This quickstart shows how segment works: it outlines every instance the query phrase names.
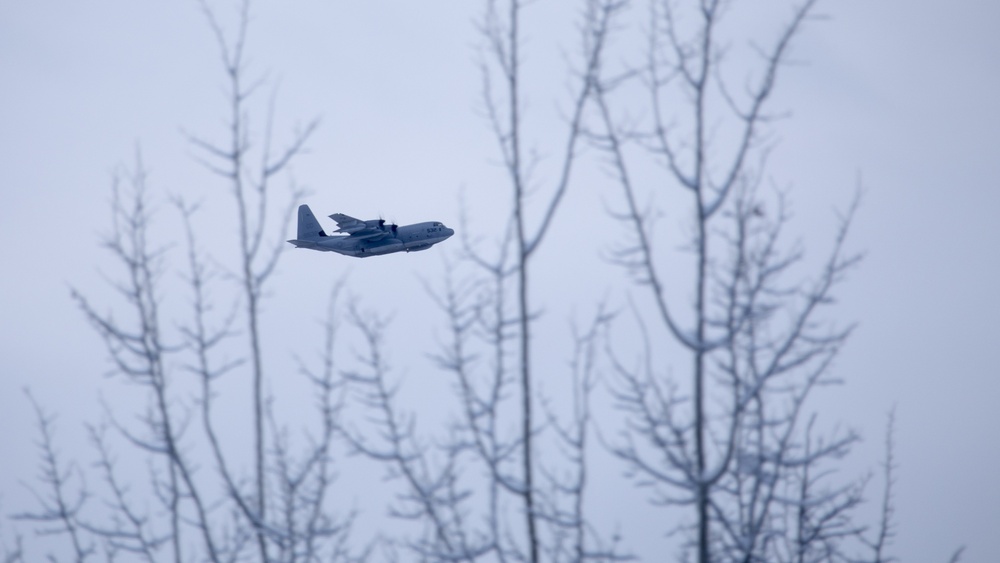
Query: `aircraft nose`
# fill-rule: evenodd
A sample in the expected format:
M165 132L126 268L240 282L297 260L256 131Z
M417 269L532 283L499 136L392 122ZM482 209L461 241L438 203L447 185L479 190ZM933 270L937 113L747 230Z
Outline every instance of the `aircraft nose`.
M454 236L454 230L450 228L445 228L446 238L450 238L453 234Z

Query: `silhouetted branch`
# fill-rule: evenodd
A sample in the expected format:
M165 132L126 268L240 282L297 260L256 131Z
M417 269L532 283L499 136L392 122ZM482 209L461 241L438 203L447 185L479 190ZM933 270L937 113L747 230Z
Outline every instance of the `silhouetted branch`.
M15 546L13 549L7 547L6 543L0 544L3 550L3 563L22 563L24 560L24 554L23 539L19 534L14 538Z
M106 427L103 425L99 427L87 426L91 441L99 455L98 466L101 470L105 481L112 494L106 503L113 511L109 528L96 525L82 524L86 529L97 536L103 538L111 552L125 552L150 562L156 561L156 553L171 537L156 533L153 529L153 523L148 515L143 514L128 498L129 487L121 482L116 473L116 461L107 442Z
M889 563L898 559L885 554L896 535L895 510L895 493L896 477L895 473L898 469L898 464L895 458L895 408L888 413L885 440L885 458L882 465L884 484L881 506L881 514L875 540L863 540L873 550L873 563Z
M40 434L40 439L36 444L40 451L41 460L37 479L47 490L43 493L36 492L33 487L28 487L39 505L39 511L15 513L13 519L38 523L41 527L35 530L38 535L68 535L73 549L73 553L76 561L83 562L95 554L95 546L83 537L83 529L81 525L80 512L89 496L82 472L72 464L67 466L60 459L54 443L54 416L44 411L29 390L24 391L35 412L36 421ZM21 546L12 554L7 557L12 561L24 556ZM71 484L73 480L77 481L76 485Z
M201 8L217 42L229 83L228 100L230 108L228 139L224 144L214 143L192 135L187 135L193 145L206 153L205 166L229 180L236 205L239 233L240 270L236 277L243 293L250 350L250 364L253 376L253 396L255 448L255 488L253 513L258 526L267 519L266 439L264 426L263 381L264 377L262 344L260 333L260 301L263 295L263 287L274 271L284 246L283 237L275 239L274 246L266 253L262 249L266 234L272 232L267 223L270 206L270 181L280 173L287 172L293 159L304 152L306 143L318 126L318 120L313 120L303 129L295 133L291 141L276 155L272 154L273 125L275 104L273 95L268 104L256 176L252 173L250 163L252 147L248 105L249 98L267 79L261 78L246 85L245 48L249 25L250 0L240 2L237 30L232 37L227 34L214 13L204 0L200 0ZM288 203L278 226L282 234L287 231L294 209L305 192L293 183ZM257 540L261 558L267 560L267 543L263 529L258 527Z
M585 332L574 331L575 348L571 366L571 414L568 421L561 422L549 400L543 403L550 426L558 437L558 445L562 455L553 469L541 468L548 484L547 493L540 496L539 519L550 526L552 539L543 548L551 561L624 561L632 558L618 553L613 543L608 547L586 517L585 502L589 473L588 448L592 427L591 395L600 378L596 366L598 350L613 315L601 303Z
M407 490L398 496L399 505L391 510L391 515L398 518L425 522L429 529L429 537L409 542L408 546L418 554L435 560L472 561L494 549L490 542L466 532L463 517L463 505L469 493L457 488L458 476L456 462L459 449L446 450L446 462L440 467L434 467L427 446L421 444L416 436L414 416L399 412L394 404L398 386L387 381L388 369L383 353L383 333L387 320L374 313L361 311L352 303L349 312L351 323L363 336L366 349L357 356L363 369L343 374L355 390L357 399L368 411L376 429L374 437L355 429L346 429L344 434L354 450L372 459L386 464L389 478L402 480Z
M795 504L783 490L796 480L802 467L815 467L844 455L857 438L852 432L816 446L800 422L807 397L816 386L829 383L830 364L850 334L851 328L839 329L819 320L821 307L831 302L831 292L861 256L846 254L843 247L858 199L842 219L831 254L813 282L787 281L803 256L799 248L781 249L787 216L783 194L778 194L772 216L758 190L769 150L759 140L780 67L787 61L790 43L814 8L815 0L798 3L770 49L757 52L762 58L761 78L738 100L722 81L721 67L727 59L719 27L731 5L713 0L702 2L681 17L679 3L652 2L645 64L637 77L649 96L652 121L646 129L622 124L612 105L618 92L633 86L630 73L598 79L592 94L603 128L587 132L592 143L606 154L612 175L623 191L624 210L615 216L628 225L631 241L612 257L649 290L660 322L668 335L690 353L692 361L690 396L678 393L679 384L661 379L650 364L651 344L644 343L645 361L631 368L612 353L612 364L618 376L615 397L628 416L628 426L613 449L641 484L655 484L653 503L692 505L695 509L690 546L700 563L720 558L744 561L780 560L777 539L787 534L781 522ZM682 327L676 308L667 304L662 244L652 231L653 209L641 207L641 189L633 181L634 144L648 151L666 168L668 180L693 196L690 216L695 227L689 248L694 255L693 305ZM860 500L859 488L827 489L819 499L810 496L810 516L818 519L812 541L848 537L858 531L844 519ZM718 143L708 130L721 122L734 134L735 143ZM715 110L717 90L730 114ZM679 26L693 17L696 22L690 29Z
M112 205L113 231L107 236L104 245L127 271L127 282L115 284L135 316L132 327L97 312L82 295L74 291L73 296L88 319L102 337L119 372L129 380L148 389L152 404L141 419L148 434L145 438L115 422L125 437L141 448L166 459L168 478L163 498L171 517L171 538L175 558L180 558L182 502L190 501L195 511L192 523L201 535L208 557L217 562L219 557L209 524L206 504L194 480L192 467L185 459L179 443L187 417L176 418L172 411L168 389L170 382L165 356L180 349L165 343L160 315L160 279L164 268L163 251L151 249L149 244L151 219L146 172L139 154L129 181L129 194L122 194L117 176L114 184Z
M609 28L614 15L624 6L624 2L605 0L587 0L581 27L583 69L576 78L571 115L558 177L545 205L541 221L537 227L529 227L526 218L527 187L530 183L531 165L526 163L523 155L521 62L519 28L523 1L509 0L506 14L501 16L497 0L488 0L484 17L479 28L486 42L485 50L502 77L503 100L499 102L493 93L493 67L485 62L481 64L484 103L488 119L499 146L512 191L513 205L511 212L516 253L514 257L519 330L518 355L520 367L519 382L521 393L521 452L524 512L527 535L528 560L534 563L539 560L539 538L536 520L533 450L534 433L531 373L531 310L529 305L528 262L543 240L567 190L576 156L578 141L582 133L584 110L597 77Z

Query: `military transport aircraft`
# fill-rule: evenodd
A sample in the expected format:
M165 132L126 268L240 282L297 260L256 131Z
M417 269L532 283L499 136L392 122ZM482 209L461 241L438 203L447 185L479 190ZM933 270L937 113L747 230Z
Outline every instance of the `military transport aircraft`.
M340 213L336 213L328 216L336 221L338 228L336 233L347 233L347 236L331 236L326 234L311 211L308 205L302 204L298 210L298 229L297 238L287 241L296 247L324 251L330 251L354 257L366 257L404 251L409 252L425 250L435 244L445 240L454 234L454 230L446 227L441 222L428 222L399 226L387 223L382 219L362 221Z

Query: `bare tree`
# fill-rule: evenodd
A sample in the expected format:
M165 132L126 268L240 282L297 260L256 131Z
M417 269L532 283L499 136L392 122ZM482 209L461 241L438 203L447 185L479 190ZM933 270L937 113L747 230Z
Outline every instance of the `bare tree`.
M558 174L544 205L541 222L536 226L530 226L527 219L526 200L534 162L527 162L524 155L520 24L525 3L520 0L509 0L503 14L496 0L488 0L480 29L486 43L487 59L481 64L485 109L499 146L504 167L509 177L512 195L511 230L499 258L493 260L475 259L502 282L509 274L514 280L516 300L517 344L522 426L520 439L521 484L515 485L524 500L529 561L539 561L539 550L533 441L536 431L533 412L531 366L531 320L533 316L529 301L529 261L543 240L568 188L580 138L584 113L600 63L610 20L623 3L606 0L590 0L585 3L582 27L582 68L578 70ZM497 73L500 77L500 102L494 91L493 82ZM503 326L503 313L494 321ZM510 256L506 244L514 245ZM505 263L509 255L512 264Z
M829 367L851 332L822 319L822 310L833 301L833 290L860 257L843 249L857 200L843 216L830 254L812 281L801 279L802 248L782 244L790 217L784 193L762 194L769 148L765 135L770 119L766 109L793 39L814 11L815 0L797 3L770 46L754 46L761 66L749 71L741 95L729 85L728 41L720 36L721 23L734 8L731 2L708 0L689 7L666 1L650 3L646 61L615 76L606 74L593 89L601 126L590 138L606 153L608 165L623 194L624 210L616 215L630 230L630 242L616 251L614 257L649 294L661 329L691 357L689 387L669 378L648 359L632 367L612 352L619 378L615 396L628 414L627 426L614 450L637 479L654 486L656 504L692 506L694 515L688 545L700 563L721 559L746 561L829 560L841 553L835 539L859 533L846 514L861 501L856 486L816 489L825 472L814 470L845 455L857 437L852 433L817 440L812 417L804 427L808 397L816 387L835 382ZM691 197L689 216L694 230L688 245L694 261L693 278L687 288L695 296L689 309L670 301L662 238L653 231L656 209L642 205L650 189L636 182L635 160L649 153L667 174L654 185L678 189ZM615 111L615 98L634 86L646 91L648 124ZM797 527L785 523L798 514L796 553L785 552L778 546ZM825 546L816 558L803 558L821 543ZM786 493L798 485L798 500Z
M55 497L39 496L40 510L21 513L22 519L48 523L52 531L68 536L77 561L97 556L99 548L109 561L125 552L149 560L244 560L254 543L260 561L353 560L360 557L348 542L353 515L339 516L331 506L334 446L339 425L340 377L333 361L335 320L326 319L320 369L311 369L308 362L300 362L300 371L313 385L320 433L306 436L306 445L293 448L290 430L275 418L263 393L263 346L259 329L262 291L275 269L294 204L303 192L292 180L288 203L275 222L272 184L301 152L318 123L314 120L294 135L281 152L272 151L274 98L268 104L262 137L251 135L249 98L265 81L246 84L245 46L250 15L249 1L240 3L235 38L229 41L219 20L203 1L204 14L218 42L229 86L230 116L227 141L217 144L189 134L190 143L204 152L203 164L229 182L236 215L238 250L235 270L221 266L227 261L208 256L194 222L198 207L179 195L171 197L186 232L186 260L175 266L169 247L157 247L154 220L157 205L140 155L132 169L116 174L112 192L112 228L102 243L123 272L121 281L110 282L120 297L119 313L104 312L77 290L72 295L105 344L118 377L144 391L149 406L136 414L106 405L106 421L89 429L104 487L101 491L80 481L78 497L70 497L72 476L57 458L51 434L51 418L38 409L45 468L40 481ZM254 469L251 486L222 443L215 420L216 384L223 376L236 377L248 367L254 391L248 427L255 428ZM151 472L147 483L138 483L160 504L137 503L131 490L137 483L119 472L114 439L123 438L131 453L146 458ZM226 308L215 295L224 281L236 281L244 295ZM164 307L164 300L182 294L186 288L191 309ZM230 356L238 336L247 335L246 355ZM84 500L94 495L107 502L86 512ZM179 292L165 274L179 272L184 284ZM140 425L123 421L137 414ZM20 546L10 557L22 557ZM339 291L331 295L331 311Z
M390 381L390 369L385 355L384 332L388 319L372 311L361 312L353 302L349 312L351 323L362 335L365 350L358 352L359 369L346 372L347 380L354 386L356 399L371 413L369 417L377 430L373 433L354 428L345 428L345 436L355 451L385 465L388 479L401 479L406 489L398 495L398 503L390 509L390 516L419 523L424 530L423 538L403 540L408 548L422 559L437 561L473 561L492 550L494 546L485 534L477 532L464 516L470 494L460 483L458 460L461 450L453 447L435 451L417 435L414 414L402 411L396 404L399 384Z
M172 376L166 364L166 356L174 350L164 333L160 307L162 301L161 284L165 266L163 249L151 247L153 238L149 231L152 213L145 168L139 155L129 178L127 193L123 193L117 178L113 190L112 215L112 231L105 241L105 246L126 270L126 281L115 286L135 316L134 325L119 322L110 314L99 313L81 293L73 292L78 304L103 339L118 372L130 382L148 389L151 395L151 405L142 417L145 435L140 435L112 417L112 422L132 444L152 455L165 457L167 480L162 483L154 477L153 490L161 491L170 516L170 535L175 561L181 561L182 502L189 499L195 511L194 521L209 559L219 561L219 555L208 517L208 505L194 475L194 468L179 442L188 416L177 412L171 392ZM102 449L102 441L97 440L98 450Z
M600 346L606 339L606 333L614 316L601 303L588 327L582 333L574 324L574 353L571 361L570 414L567 420L561 420L556 414L551 399L543 401L549 425L557 436L556 444L566 460L556 460L553 466L541 466L546 485L538 517L551 528L551 540L544 546L548 561L621 561L633 558L620 550L618 543L620 536L615 532L608 541L591 522L585 506L585 495L590 479L589 443L593 440L594 428L591 404L593 392L601 380L599 365Z
M38 533L46 536L65 534L69 536L76 562L84 561L95 553L94 545L84 537L80 519L80 513L87 498L86 485L80 469L72 465L67 466L58 454L54 440L54 416L46 412L30 393L26 391L26 395L34 408L41 436L38 445L41 455L38 480L47 490L44 494L31 489L41 508L37 511L14 514L14 519L36 522L44 526ZM14 551L5 553L5 561L21 561L25 555L19 538L17 547Z
M247 77L245 47L250 16L250 0L241 1L237 29L233 38L228 38L221 24L205 0L199 1L218 43L227 78L230 113L228 124L228 139L218 143L193 135L189 137L192 143L206 153L205 166L228 182L235 202L239 227L239 270L236 275L244 295L252 372L255 444L256 483L254 505L256 523L266 520L266 501L268 494L266 486L264 413L262 346L259 325L259 306L264 286L274 271L283 248L280 238L275 245L265 234L269 232L267 223L272 180L286 170L292 160L301 153L306 142L318 125L318 120L313 120L302 130L294 134L288 145L276 154L272 152L274 101L272 96L265 119L265 129L256 155L250 154L255 144L250 137L250 119L247 106L248 99L265 81ZM286 232L294 208L304 191L294 186L279 226L280 232ZM267 547L263 530L258 527L257 539L263 560L267 560Z

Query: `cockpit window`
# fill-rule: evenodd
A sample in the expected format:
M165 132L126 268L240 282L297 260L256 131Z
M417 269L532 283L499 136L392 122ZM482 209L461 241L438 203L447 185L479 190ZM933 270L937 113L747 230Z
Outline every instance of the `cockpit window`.
M438 227L441 226L441 223L437 222L434 222L433 225L434 227Z

